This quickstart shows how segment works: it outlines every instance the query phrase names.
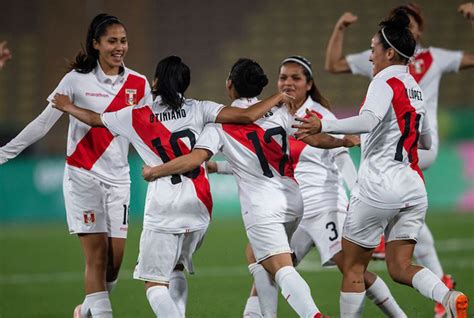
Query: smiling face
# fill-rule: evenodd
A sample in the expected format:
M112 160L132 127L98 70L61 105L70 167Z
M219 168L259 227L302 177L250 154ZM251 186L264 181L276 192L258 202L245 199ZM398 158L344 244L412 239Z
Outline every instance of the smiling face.
M371 41L371 54L369 60L373 63L372 74L374 76L382 70L391 65L391 57L393 60L393 49L390 48L386 50L383 46L380 40L379 34L378 33L374 35Z
M119 24L113 24L108 27L104 35L100 37L98 41L94 40L93 44L94 48L99 51L99 62L102 69L107 75L114 75L118 74L119 70L123 63L124 58L128 50L128 43L125 30L123 26Z
M307 95L311 88L313 83L311 79L309 82L304 74L303 66L293 62L287 62L280 67L280 71L277 85L280 92L284 92L291 96L295 98L295 104L299 107L306 101Z

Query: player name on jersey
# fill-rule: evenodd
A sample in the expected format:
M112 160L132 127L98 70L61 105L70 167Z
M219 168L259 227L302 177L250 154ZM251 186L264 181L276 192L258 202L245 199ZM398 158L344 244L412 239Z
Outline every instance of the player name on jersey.
M150 123L163 122L163 121L174 120L186 117L186 113L185 109L181 108L181 109L170 111L159 113L155 113L150 115Z
M411 99L417 99L415 100L423 101L422 92L419 90L414 89L410 88L405 88L406 93L408 98Z

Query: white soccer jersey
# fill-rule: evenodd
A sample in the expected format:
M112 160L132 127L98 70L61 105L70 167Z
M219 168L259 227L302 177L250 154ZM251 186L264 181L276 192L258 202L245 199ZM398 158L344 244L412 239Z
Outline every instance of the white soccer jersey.
M304 205L304 218L328 211L332 211L336 210L343 211L347 210L348 199L344 189L342 176L340 174L334 160L335 156L342 152L347 152L346 148L325 149L315 148L290 136L290 153L295 173L295 177L298 182L303 197ZM317 114L318 117L332 120L337 118L327 109L309 97L296 113L297 117L305 117L305 108Z
M50 103L40 115L34 120L16 137L9 143L0 149L0 163L15 157L27 147L45 135L57 121L63 113L51 107L51 100L57 92L68 95L72 102L80 107L92 110L99 113L118 110L130 105L152 103L149 84L144 76L127 68L120 74L114 77L106 75L99 65L92 71L83 75L73 70L65 75L58 86L48 98ZM117 185L130 184L129 169L127 157L128 151L128 142L122 138L114 138L105 128L92 128L69 115L69 124L67 146L67 168L72 169L91 175L108 184Z
M427 48L418 48L413 60L409 65L410 73L418 83L422 89L426 105L427 117L430 123L433 146L437 148L438 142L438 134L437 113L439 89L440 80L443 74L449 72L458 72L459 70L463 54L463 51L453 51L432 47ZM372 78L372 64L369 59L371 52L368 50L360 53L347 55L346 59L353 74L358 74Z
M426 192L421 171L418 166L418 143L421 127L425 128L423 134L429 133L429 126L423 123L425 116L425 111L424 95L413 77L409 74L406 66L394 65L384 69L377 74L371 82L364 102L359 113L370 112L380 120L379 124L369 133L361 134L361 142L362 156L359 171L358 183L353 190L352 194L370 205L383 208L400 208L426 202Z
M192 150L198 137L206 124L214 122L219 112L223 106L213 102L187 99L182 107L174 112L169 106L162 105L161 98L157 97L152 106L134 107L129 107L116 112L102 114L103 123L112 133L130 141L146 164L152 166L160 165ZM203 166L183 175L177 175L161 178L148 184L144 215L144 228L167 233L182 233L198 230L208 226L212 207L212 200L209 183Z
M214 154L221 152L232 166L233 173L237 181L241 206L241 211L246 229L256 224L280 223L294 220L302 215L303 210L301 194L298 185L295 180L292 166L289 157L288 136L295 132L291 127L293 120L286 107L273 107L265 116L254 123L246 125L216 124L206 126L195 147L208 150ZM245 98L234 103L234 105L245 102ZM256 99L249 99L248 104L254 103Z
M48 98L50 102L56 93L61 93L67 95L75 105L99 113L117 111L131 105L151 103L150 87L145 77L127 68L117 77L113 80L102 71L100 64L92 72L84 74L72 71L65 75L58 86ZM130 183L128 159L128 147L129 143L126 138L113 136L107 129L99 127L92 128L69 115L69 125L67 145L67 157L66 162L68 167L86 173L90 173L102 181L111 184L126 184Z

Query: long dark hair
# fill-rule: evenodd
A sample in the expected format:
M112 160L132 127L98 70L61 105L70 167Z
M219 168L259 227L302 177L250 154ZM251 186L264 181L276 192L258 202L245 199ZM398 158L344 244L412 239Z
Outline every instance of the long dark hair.
M156 84L153 88L153 94L161 96L163 104L170 106L174 110L180 109L185 100L184 94L190 83L190 68L184 63L180 57L176 56L170 56L161 60L156 67L155 76Z
M302 67L304 76L305 76L307 82L312 81L312 85L306 96L310 96L313 100L317 102L326 108L330 110L330 105L329 100L325 98L319 90L315 83L312 73L312 69L311 62L303 56L295 55L294 56L290 56L284 59L281 64L280 67L288 63L294 63L298 64Z
M268 84L268 79L260 65L255 61L248 58L241 58L236 61L232 67L228 78L231 80L237 94L239 98L240 97L250 98L258 96L262 91L264 87Z
M403 62L408 63L410 57L414 54L416 47L416 41L412 33L409 29L410 21L407 12L403 9L398 9L392 13L390 17L379 23L380 29L378 32L379 39L385 50L392 48L398 55Z
M108 27L115 24L119 24L125 28L123 24L119 21L117 17L103 13L96 16L92 21L90 25L87 33L86 42L85 48L83 47L76 56L75 60L70 64L70 70L74 69L75 70L80 73L88 73L92 71L97 65L99 56L99 50L94 49L93 42L94 40L98 42L102 36L106 33Z

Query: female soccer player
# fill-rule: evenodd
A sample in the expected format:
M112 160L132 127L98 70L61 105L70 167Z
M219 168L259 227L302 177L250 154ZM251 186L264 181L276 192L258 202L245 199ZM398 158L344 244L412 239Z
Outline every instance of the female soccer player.
M430 150L419 149L419 166L423 171L432 165L437 156L439 143L437 117L438 97L440 80L444 73L455 72L474 66L474 54L460 51L454 51L433 47L425 48L421 47L422 34L425 22L421 9L418 5L412 3L392 9L391 14L402 8L410 18L410 29L414 36L417 43L416 53L409 65L410 72L423 90L427 113L427 118L430 122L432 145ZM326 69L334 74L350 72L356 74L372 77L371 66L369 60L370 50L354 54L350 54L344 57L342 52L345 29L353 23L357 21L357 17L348 11L342 15L336 24L328 44L326 55ZM451 276L445 274L437 255L432 234L425 223L420 232L414 254L418 262L432 270L450 289L455 285ZM472 8L472 2L460 6L458 10L469 19ZM444 308L438 303L435 308L436 314L441 318L444 314Z
M280 288L284 297L300 317L321 317L318 309L312 300L309 287L293 267L289 240L302 216L302 203L300 191L294 178L288 150L288 137L292 132L290 126L293 118L286 108L274 107L265 116L251 125L208 125L204 130L191 153L157 167L144 167L143 174L147 181L177 173L184 173L196 168L219 150L227 159L237 179L243 218L249 240L257 261L249 267L255 278L257 290L264 284L272 284L273 278ZM263 71L256 62L246 59L237 62L231 70L227 84L229 95L234 101L233 105L246 108L258 101L255 97L259 94L267 82ZM337 139L339 147L345 145L346 141ZM264 314L274 316L274 312L269 312L262 307ZM313 140L307 141L313 143L317 142Z
M298 138L303 138L309 134L320 132L343 133L362 133L362 158L357 186L352 191L350 206L343 230L343 280L341 289L340 306L341 317L360 317L363 309L365 290L363 277L374 248L377 246L380 235L384 232L386 240L386 259L389 273L395 281L413 287L426 297L441 303L446 307L448 317L466 317L467 299L465 295L457 291L449 290L437 276L427 268L412 264L411 259L419 230L424 222L427 205L427 198L422 173L418 165L418 143L429 149L431 142L428 120L426 120L425 97L412 75L408 73L407 65L410 58L415 53L416 41L408 28L410 21L405 10L397 10L386 20L380 23L381 28L372 39L370 59L374 78L369 86L367 94L358 116L340 120L326 120L310 114L310 118L300 118L304 123L299 126Z
M346 148L324 149L309 146L305 143L290 136L289 139L291 159L297 181L303 197L304 211L303 217L295 232L291 238L290 245L294 252L294 263L298 264L313 247L317 247L323 266L337 265L340 269L342 264L341 241L342 226L346 216L348 202L341 176L343 176L349 188L353 187L357 178L357 173ZM315 84L311 64L306 58L299 56L291 56L283 60L280 69L278 84L279 91L287 93L295 98L296 115L304 116L307 109L321 118L336 119L329 109L329 102L324 98ZM367 295L390 317L406 317L394 299L385 283L373 273L366 273L365 282L368 289ZM277 306L277 286L267 283L265 291L260 288L258 298L254 289L247 302L243 317L262 316L262 311L259 304L272 308L272 313L276 316ZM264 279L252 253L251 249L247 249L249 268L256 281Z
M95 127L106 127L115 135L125 138L130 141L147 165L158 165L190 152L194 146L205 125L212 122L227 123L249 123L263 116L275 105L284 101L291 104L291 98L284 93L279 93L249 108L225 107L216 103L185 98L184 94L190 83L190 70L178 56L170 56L159 62L156 69L154 83L154 92L157 96L152 105L137 108L129 107L119 111L100 114L73 105L67 96L56 95L53 102L57 108L70 114L89 125ZM203 167L198 166L184 176L176 175L149 184L145 207L144 223L140 243L140 254L133 278L145 281L146 295L155 314L159 317L184 317L187 294L187 285L183 270L185 268L192 273L192 255L202 242L210 220L212 201L209 184Z
M78 235L85 258L85 298L81 306L76 307L75 316L112 317L112 309L108 294L116 283L123 256L128 226L128 212L130 192L130 180L127 156L129 143L125 138L115 137L106 130L87 126L70 116L67 146L67 154L63 184L63 188L69 233ZM44 136L58 120L63 113L52 108L51 101L55 93L59 92L67 95L78 105L100 112L116 111L130 105L152 102L149 85L144 76L122 65L128 49L127 33L124 26L118 18L107 14L99 14L91 22L87 34L85 51L81 51L71 65L71 71L65 75L58 86L48 99L49 103L43 112L24 129L19 135L6 145L0 148L0 164L15 157L24 149Z

